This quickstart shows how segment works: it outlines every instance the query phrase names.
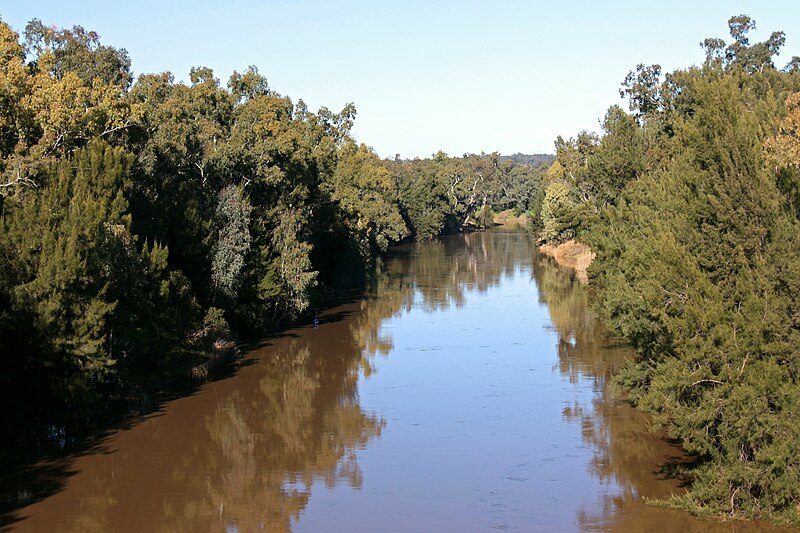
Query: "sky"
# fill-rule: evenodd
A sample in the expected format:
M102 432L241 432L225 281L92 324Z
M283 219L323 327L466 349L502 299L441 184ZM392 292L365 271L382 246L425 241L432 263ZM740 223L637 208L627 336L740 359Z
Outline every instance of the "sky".
M620 83L637 64L660 64L665 72L702 63L704 55L698 43L709 36L729 40L727 21L732 15L749 14L758 24L750 43L766 40L772 31L784 30L787 41L776 62L779 68L800 52L800 7L796 0L768 1L675 0L670 2L626 1L493 1L263 0L214 1L202 0L72 1L0 0L0 18L21 34L32 17L62 28L80 25L101 35L101 43L128 50L135 74L171 71L177 80L187 80L191 66L209 66L224 85L234 70L241 72L253 64L267 78L272 89L295 100L303 99L313 111L323 106L336 111L352 101L359 112L352 132L357 141L372 146L381 157L427 157L441 150L455 157L467 153L553 153L556 136L573 137L581 130L599 131L599 121L611 104L628 105L619 96Z

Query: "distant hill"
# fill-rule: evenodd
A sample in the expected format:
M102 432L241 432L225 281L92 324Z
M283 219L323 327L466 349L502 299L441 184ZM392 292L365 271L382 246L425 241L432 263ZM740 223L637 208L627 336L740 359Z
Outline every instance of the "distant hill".
M551 154L527 154L517 153L512 155L502 155L498 158L501 160L509 160L518 165L529 165L535 167L549 165L554 161L555 156Z

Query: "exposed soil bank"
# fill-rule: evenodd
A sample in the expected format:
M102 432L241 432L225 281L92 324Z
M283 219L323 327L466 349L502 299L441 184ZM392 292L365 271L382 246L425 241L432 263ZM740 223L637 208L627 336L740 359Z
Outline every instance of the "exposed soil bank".
M517 217L512 209L508 209L494 215L493 218L493 223L496 225L511 226L527 227L528 221L528 215L523 213Z
M566 242L558 245L550 244L544 244L539 248L542 253L552 258L559 264L565 267L574 269L580 282L584 284L588 283L588 278L587 269L595 257L595 255L587 245L574 240L570 240Z

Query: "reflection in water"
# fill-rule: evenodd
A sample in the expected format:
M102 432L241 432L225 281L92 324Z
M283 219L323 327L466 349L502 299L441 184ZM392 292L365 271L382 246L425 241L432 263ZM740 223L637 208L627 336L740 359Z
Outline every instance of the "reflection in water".
M465 304L465 293L472 291L483 293L499 284L502 277L513 275L516 269L528 269L531 261L530 246L524 233L500 234L491 232L470 234L394 247L384 260L378 261L369 298L361 301L359 313L352 317L352 333L356 344L363 352L362 368L368 377L373 370L370 360L373 355L389 355L394 347L392 337L380 328L387 319L409 311L415 306L428 312L445 311L451 307L462 308Z
M320 326L292 330L251 353L236 376L207 385L194 395L171 402L160 413L103 441L103 451L72 459L66 489L18 511L16 527L23 531L480 531L500 529L578 531L755 531L758 525L717 525L696 521L681 513L645 506L642 497L663 497L681 488L658 478L656 471L677 450L649 432L646 418L608 393L607 381L630 352L610 339L589 311L586 291L565 272L537 253L525 234L487 232L398 247L378 265L368 298L320 314Z
M626 358L633 355L629 348L616 344L592 315L586 290L574 278L571 271L559 268L547 257L539 256L534 266L533 273L538 285L540 301L548 306L552 326L558 334L558 370L573 383L590 382L594 391L586 403L575 402L565 407L563 412L564 418L580 425L583 439L592 445L594 455L590 464L591 474L606 484L613 484L616 489L606 496L597 514L582 508L579 512L580 527L585 530L609 530L609 522L622 508L639 505L643 493L650 497L665 496L680 489L672 483L659 483L654 471L671 454L677 454L678 450L670 447L649 432L646 418L614 398L608 386L609 380Z
M398 247L391 251L387 259L379 266L375 292L377 301L370 301L369 305L380 305L387 295L401 294L401 298L390 298L397 303L394 312L411 310L415 290L420 300L417 306L429 312L445 311L452 307L461 308L466 304L465 295L469 292L485 293L489 289L498 285L503 277L511 276L519 269L530 269L531 249L525 233L499 233L489 232L463 235Z
M360 488L362 478L355 452L380 435L385 423L381 418L364 413L358 404L356 386L360 368L360 352L345 321L317 330L310 328L274 340L253 356L260 360L232 378L208 385L200 394L173 402L165 412L108 441L109 454L78 458L74 464L79 473L70 480L66 490L23 511L30 518L17 524L24 531L190 531L209 530L246 531L288 531L309 501L312 485L319 480L330 487L340 484Z
M269 361L264 366L255 394L248 397L237 389L205 419L205 426L214 445L203 450L203 455L175 471L172 477L181 485L205 486L208 509L218 510L227 526L243 531L290 531L290 519L296 519L307 503L314 480L321 479L330 487L342 482L352 487L361 487L360 472L353 451L381 433L383 422L362 412L356 401L352 368L326 364L336 360L318 352L315 359L308 344L301 337L277 342ZM208 520L195 505L188 505L172 526L174 530L186 524ZM332 388L325 387L321 382L323 375L340 385ZM206 466L198 472L197 465Z
M592 446L593 456L588 469L592 476L614 489L603 494L599 507L591 509L583 508L578 509L578 522L582 531L713 532L778 531L766 523L720 523L696 520L686 513L645 505L645 499L664 498L684 490L676 481L663 479L659 472L665 464L687 460L678 447L671 445L657 435L650 426L648 417L617 398L608 385L611 378L627 359L634 356L633 351L612 338L592 314L587 289L576 280L572 271L556 266L552 259L538 254L533 266L533 274L539 290L540 302L547 305L552 327L558 334L558 370L575 385L587 380L595 391L588 401L576 401L564 407L563 416L567 420L580 425L583 440Z

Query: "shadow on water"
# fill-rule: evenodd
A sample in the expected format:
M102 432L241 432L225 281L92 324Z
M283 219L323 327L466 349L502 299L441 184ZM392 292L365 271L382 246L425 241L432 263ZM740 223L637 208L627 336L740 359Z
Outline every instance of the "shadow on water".
M398 306L367 306L364 300L350 296L337 300L338 307L319 310L304 325L268 338L241 344L249 353L227 372L206 383L177 384L142 400L140 413L83 435L70 428L55 428L43 438L36 453L4 453L7 462L0 475L0 530L92 531L203 530L220 523L221 529L289 531L291 522L307 504L314 481L322 478L330 487L340 482L359 488L362 475L353 452L381 434L385 421L360 409L356 387L360 374L372 372L369 357L390 351L392 342L377 331L382 321L398 310ZM394 284L379 268L373 285L384 293L392 292Z
M91 424L56 423L19 428L8 426L4 428L0 442L0 531L5 531L24 518L21 510L62 491L72 477L79 473L74 464L82 457L114 453L109 443L114 436L149 420L160 417L168 404L176 400L193 396L210 383L233 378L246 368L257 363L255 357L246 357L229 364L215 367L206 380L201 381L175 376L165 379L158 389L139 393L136 398L120 402ZM351 290L343 293L319 313L318 324L327 324L347 320L351 311L331 311L335 307L355 301L357 294ZM300 333L287 331L257 340L246 340L240 343L240 349L246 352L263 349L286 339L297 338Z
M28 464L8 467L3 466L3 472L0 476L0 518L0 530L4 531L12 524L18 521L17 511L21 508L41 500L57 492L63 488L67 478L76 473L70 468L72 456L68 455L64 457L51 457L47 459L41 459ZM93 453L95 449L92 445L85 448L86 453Z
M76 459L87 456L113 453L108 442L115 434L129 429L149 419L161 416L166 405L173 400L191 396L197 393L203 383L186 378L173 378L164 383L163 387L140 394L134 401L120 402L101 419L87 425L65 423L23 428L13 435L4 436L0 456L0 531L4 531L21 519L20 510L58 493L77 472L74 466ZM242 360L226 367L217 369L210 381L232 378L243 368L250 365L254 361Z

